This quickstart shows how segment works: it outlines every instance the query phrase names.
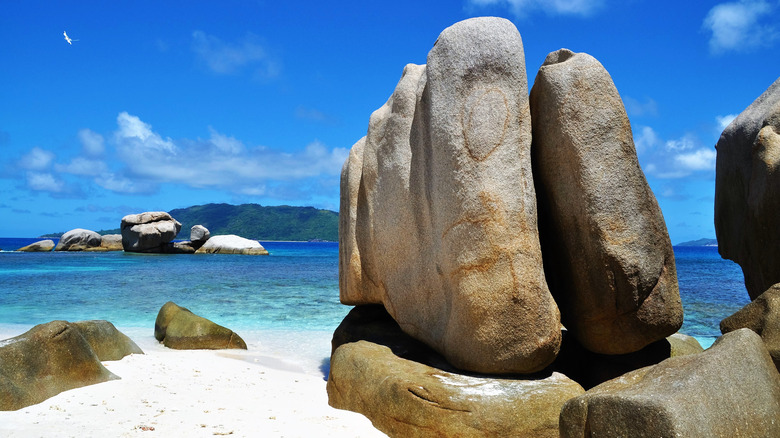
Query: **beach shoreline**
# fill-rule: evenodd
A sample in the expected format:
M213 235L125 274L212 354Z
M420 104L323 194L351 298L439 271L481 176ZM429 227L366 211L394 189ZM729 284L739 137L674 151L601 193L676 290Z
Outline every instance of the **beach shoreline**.
M328 406L325 379L330 345L326 332L261 331L241 333L248 345L248 350L172 350L154 340L152 328L117 327L139 345L145 354L128 356L118 361L103 362L105 367L121 379L66 391L37 404L14 411L0 412L0 436L8 437L177 436L318 436L359 437L384 436L362 415ZM17 336L33 326L17 325L0 325L0 340ZM310 340L301 345L300 339Z

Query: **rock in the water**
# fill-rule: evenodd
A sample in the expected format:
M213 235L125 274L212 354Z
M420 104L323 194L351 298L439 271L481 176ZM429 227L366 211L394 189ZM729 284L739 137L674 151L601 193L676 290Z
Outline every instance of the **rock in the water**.
M102 239L100 235L94 231L83 229L74 229L63 234L61 237L54 250L57 251L81 251L93 248L100 247Z
M42 240L20 248L16 251L27 252L47 252L52 251L55 247L53 240L49 239L45 239L47 240Z
M334 333L333 348L327 387L330 406L359 412L369 418L378 429L392 436L497 436L558 437L558 413L566 400L585 393L580 385L558 373L523 379L458 374L433 350L404 333L380 305L367 305L354 308Z
M561 339L558 311L545 282L537 230L536 199L531 171L530 148L531 136L524 55L521 37L511 22L498 18L476 18L460 22L443 31L428 56L428 66L408 65L390 100L371 116L367 137L357 143L342 172L342 228L340 232L341 301L346 304L383 304L405 332L433 347L460 369L488 373L532 373L545 367L556 357Z
M155 338L169 348L178 349L247 349L246 344L240 336L231 330L200 316L196 315L186 308L179 306L172 302L167 302L161 308L156 319L154 332Z
M533 125L533 144L534 174L539 194L539 219L546 277L553 295L560 308L562 322L587 349L602 354L623 354L637 351L676 332L682 324L683 317L672 247L661 211L639 165L633 142L630 124L620 97L608 73L600 63L589 55L563 49L549 54L538 73L530 96Z
M225 254L267 255L270 253L257 241L244 238L234 235L220 235L210 237L204 244L197 249L196 253Z
M130 252L164 252L165 247L175 238L181 228L181 224L165 212L146 212L138 214L128 215L122 218L121 225L122 244L125 251Z
M49 323L38 325L22 335L9 339L0 341L0 410L15 410L41 402L63 391L119 378L104 367L88 342L77 327L65 321L54 321Z
M721 321L720 326L721 332L725 334L738 329L747 328L757 333L762 339L776 366L780 371L780 284L775 284L757 298L735 313Z
M722 257L735 261L742 267L748 293L753 300L774 284L780 282L780 214L780 172L778 168L780 161L780 77L723 131L717 144L715 195L715 227L719 251Z
M211 236L208 229L202 225L195 225L191 228L190 235L190 244L196 249L203 245Z
M110 234L101 236L101 244L99 248L104 251L122 251L123 249L122 238L121 234Z
M70 323L74 326L77 327L100 361L110 361L119 360L128 355L133 354L144 354L138 345L123 333L118 330L111 322L104 320L90 320Z
M780 376L758 335L747 329L741 329L725 335L703 353L671 358L655 366L643 368L598 386L564 404L560 418L561 438L586 436L615 437L780 437Z

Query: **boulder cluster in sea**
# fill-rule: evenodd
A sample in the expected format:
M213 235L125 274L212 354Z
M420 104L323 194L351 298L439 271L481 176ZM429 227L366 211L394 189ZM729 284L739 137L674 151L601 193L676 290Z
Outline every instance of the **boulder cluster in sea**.
M780 376L763 341L754 331L736 328L703 353L696 340L676 334L683 320L673 252L661 211L638 163L631 128L621 99L606 69L592 56L563 49L550 53L538 72L529 97L522 40L515 26L501 18L474 18L444 29L428 55L427 65L407 65L390 99L370 117L367 135L353 146L342 170L339 239L340 302L356 306L335 333L327 388L331 406L364 413L379 429L393 436L585 436L590 431L605 436L780 436ZM778 100L763 99L774 103L774 120L753 123L774 128L761 128L762 147L780 147L777 138Z
M69 251L120 251L144 253L165 253L180 254L203 253L269 255L268 251L257 241L234 235L226 235L212 236L207 228L201 225L196 225L191 228L190 241L176 242L172 241L177 237L182 225L166 212L146 212L124 216L121 221L121 234L101 235L94 231L83 229L74 229L63 234L55 248L53 240L43 240L18 249L18 251L28 252Z

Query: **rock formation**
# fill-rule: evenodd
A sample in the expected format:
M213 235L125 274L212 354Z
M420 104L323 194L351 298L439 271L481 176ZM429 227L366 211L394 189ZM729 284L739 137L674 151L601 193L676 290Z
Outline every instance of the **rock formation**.
M64 233L61 237L54 250L57 251L81 251L101 246L101 236L96 232L89 230L77 228Z
M165 252L165 248L176 236L181 228L181 224L165 212L147 212L143 213L124 216L121 221L122 244L125 251L130 252Z
M90 320L70 323L76 327L90 346L100 361L110 361L119 360L128 355L133 354L144 354L138 345L123 333L118 330L111 322L104 320Z
M743 328L747 328L758 334L762 339L776 366L780 371L780 284L775 284L750 303L732 315L721 321L720 326L721 332L725 334Z
M240 336L231 330L193 313L189 310L172 302L167 302L161 308L156 319L154 332L155 338L169 348L178 349L247 349L246 344Z
M47 240L42 240L20 248L16 251L25 252L47 252L52 251L55 247L53 240L49 239L45 239Z
M191 228L190 237L190 244L196 249L201 247L211 236L211 235L208 229L202 225L195 225Z
M753 300L774 284L780 282L780 214L780 173L777 168L780 163L780 77L723 131L717 144L715 195L715 227L719 251L722 257L735 261L742 267L748 293Z
M661 211L639 165L633 142L631 127L620 97L609 74L599 62L589 55L562 49L548 55L538 73L530 95L533 136L532 150L539 202L539 221L546 277L551 291L560 309L562 322L586 348L596 353L621 354L633 352L676 332L682 324L683 316L672 247Z
M334 333L332 358L327 387L330 406L360 412L367 416L378 429L392 436L506 436L557 437L560 408L566 400L585 393L581 386L560 373L548 373L542 376L507 378L461 374L448 365L441 356L425 345L402 332L398 325L381 306L366 305L354 308Z
M759 437L780 436L780 376L758 335L749 330L741 329L725 335L703 353L672 358L652 367L646 367L600 385L565 403L560 416L560 433L561 438L590 436L621 437L645 437L700 436Z
M101 251L123 251L122 236L119 234L109 234L101 236L101 243L99 247L95 248L91 248L90 250Z
M78 327L65 321L54 321L49 323L38 325L22 335L0 342L0 410L17 410L23 407L42 402L50 397L67 390L119 378L104 367Z
M557 355L561 337L558 311L545 282L537 230L536 201L530 161L530 118L523 47L519 33L509 21L497 18L477 18L460 22L443 31L429 54L427 66L408 65L390 100L371 116L367 137L356 144L342 172L342 209L346 230L340 233L341 301L346 304L382 303L405 332L435 348L458 368L485 373L531 373L546 367Z
M223 254L267 255L270 253L257 241L243 238L235 235L211 236L201 247L197 249L196 253Z

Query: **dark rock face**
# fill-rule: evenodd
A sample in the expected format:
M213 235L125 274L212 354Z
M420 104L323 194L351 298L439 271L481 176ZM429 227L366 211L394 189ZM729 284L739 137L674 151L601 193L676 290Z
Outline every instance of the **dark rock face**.
M119 378L104 367L78 327L65 321L54 321L49 323L38 325L22 335L0 342L0 406L0 410L17 410L23 407L41 402L63 391Z
M760 336L771 356L776 366L780 371L780 284L776 284L735 313L721 321L720 326L721 332L725 334L743 328L748 328Z
M72 323L73 326L77 327L100 361L110 361L119 360L130 354L143 354L143 351L127 336L118 330L111 322L103 320L91 320L89 321L80 321Z
M636 370L591 389L583 395L566 402L559 417L561 438L590 436L611 437L726 437L759 437L780 436L780 376L758 335L748 329L741 329L725 335L703 353L671 358L657 365Z
M520 377L481 376L458 373L436 352L404 333L381 306L359 306L352 310L335 332L333 342L334 350L327 387L330 406L359 412L368 417L377 428L391 436L431 436L489 436L558 437L558 413L566 400L585 393L581 386L559 373ZM444 370L430 364L443 364Z
M125 251L130 252L165 252L166 247L171 246L170 243L177 235L181 228L181 224L165 212L145 212L145 213L129 215L122 218L121 225L122 244Z
M724 130L716 146L717 150L715 196L715 227L719 251L722 257L737 262L742 268L748 293L753 300L774 284L780 282L780 183L780 97L780 79L778 79Z
M207 319L194 314L189 310L172 302L167 302L160 309L155 324L155 338L169 348L178 349L247 349L246 344L240 336L229 329L219 325Z
M82 229L75 229L67 232L62 235L54 250L57 251L81 251L100 247L102 238L99 234L93 231Z
M538 73L530 96L533 131L532 153L539 200L540 231L546 278L561 312L562 323L590 351L606 354L624 354L637 351L676 332L682 324L683 314L678 288L674 255L662 213L638 163L630 125L620 97L608 73L600 63L589 55L563 49L549 54Z

